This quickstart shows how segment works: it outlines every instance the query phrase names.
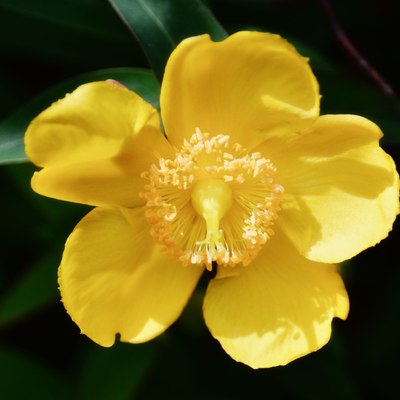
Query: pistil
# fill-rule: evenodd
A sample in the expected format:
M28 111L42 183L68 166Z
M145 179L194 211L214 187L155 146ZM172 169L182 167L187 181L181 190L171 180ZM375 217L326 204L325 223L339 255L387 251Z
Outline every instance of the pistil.
M214 250L223 251L227 250L223 242L223 232L219 229L220 221L225 215L232 205L232 192L227 183L220 179L202 179L197 182L193 189L191 198L193 206L199 215L203 217L206 222L207 230L206 238L201 241L197 241L196 245L201 246L205 245L208 256L208 264L211 264L214 254Z

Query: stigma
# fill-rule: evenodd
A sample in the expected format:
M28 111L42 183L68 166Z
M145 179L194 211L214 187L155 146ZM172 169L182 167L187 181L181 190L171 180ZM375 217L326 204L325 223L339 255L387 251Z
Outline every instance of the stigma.
M144 187L146 191L139 195L147 201L145 214L150 226L150 233L156 242L162 245L163 251L182 262L185 267L192 264L203 265L211 271L213 262L233 267L239 263L247 265L254 259L263 245L274 233L272 227L277 218L284 188L277 183L276 169L269 159L256 152L250 154L239 144L231 144L229 136L219 135L213 137L197 128L189 141L184 141L182 148L176 155L174 160L166 160L160 157L159 166L154 165L140 175L149 181Z
M208 250L208 264L211 264L215 248L219 251L226 251L223 241L223 231L219 229L220 221L225 215L232 205L232 191L226 182L220 179L201 179L194 186L191 197L192 205L199 215L203 217L206 223L207 234L204 240L195 242L197 246L205 246Z

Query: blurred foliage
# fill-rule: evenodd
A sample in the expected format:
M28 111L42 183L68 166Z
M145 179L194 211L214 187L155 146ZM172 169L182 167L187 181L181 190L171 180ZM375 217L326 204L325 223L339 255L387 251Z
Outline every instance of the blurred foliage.
M119 343L108 350L97 346L79 332L62 307L57 288L57 269L66 239L78 221L91 208L41 197L31 191L29 181L36 168L29 163L0 166L1 191L0 272L0 399L108 399L117 400L140 399L272 399L397 399L399 346L400 272L397 259L398 228L377 247L369 249L340 267L351 299L351 312L347 321L334 321L333 338L323 349L283 367L255 371L230 359L208 332L202 319L201 304L208 278L204 277L182 316L165 334L150 343L135 345ZM160 79L168 54L183 37L209 32L215 40L221 40L225 34L247 29L278 33L294 44L301 54L308 57L321 86L321 113L356 113L377 122L385 133L384 146L400 166L400 110L398 100L386 97L339 44L317 0L176 0L57 0L0 0L0 157L4 161L26 160L21 149L23 131L31 119L43 109L79 84L96 79L112 78L119 80L157 106L159 86L155 77ZM370 63L375 66L399 94L400 88L396 46L400 38L400 2L386 0L334 0L332 4L343 27L356 46ZM114 8L118 9L125 21L120 20ZM153 67L155 75L142 69ZM160 53L149 51L150 44Z

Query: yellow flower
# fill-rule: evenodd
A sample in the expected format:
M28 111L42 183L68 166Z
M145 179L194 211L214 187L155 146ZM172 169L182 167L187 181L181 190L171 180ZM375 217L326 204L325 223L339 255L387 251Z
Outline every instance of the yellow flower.
M350 258L386 237L398 212L399 204L398 176L393 161L378 145L382 133L375 124L361 117L346 115L319 116L318 84L306 60L280 36L254 32L240 32L216 44L207 35L185 39L169 57L161 90L161 114L167 138L163 137L157 111L133 92L106 82L96 82L82 86L46 110L33 121L26 134L26 153L35 164L44 168L33 176L32 187L37 193L60 199L96 206L79 224L68 239L59 272L59 281L63 302L69 314L87 336L103 346L111 346L119 332L122 341L136 343L148 341L163 332L178 318L205 269L217 268L216 277L210 281L204 300L204 319L211 333L234 359L256 368L282 365L320 348L330 339L332 317L347 318L348 297L341 278L333 264Z

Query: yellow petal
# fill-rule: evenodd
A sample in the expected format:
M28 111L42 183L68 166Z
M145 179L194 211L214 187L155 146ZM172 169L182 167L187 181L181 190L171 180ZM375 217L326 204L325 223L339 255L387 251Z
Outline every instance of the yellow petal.
M278 181L285 189L278 218L278 222L300 252L310 259L322 262L339 262L352 257L367 248L376 244L388 235L399 209L399 186L398 175L392 158L381 149L378 142L383 133L375 124L361 117L346 115L327 115L319 118L315 125L305 131L295 139L285 141L273 140L265 143L257 149L270 159L277 168Z
M147 341L162 333L178 318L192 293L203 271L201 267L193 266L185 268L175 260L169 260L165 254L160 252L161 247L154 242L148 233L149 227L145 219L143 207L132 210L114 207L101 207L93 210L77 225L67 242L59 272L59 282L63 302L68 312L84 334L103 346L111 346L114 342L116 334L120 332L122 341L136 343Z
M349 310L348 297L341 278L334 265L313 262L300 255L282 232L278 232L267 243L256 258L246 267L219 267L217 275L209 284L204 303L204 317L211 334L219 341L226 352L234 359L255 368L263 368L286 364L295 359L317 350L329 341L331 330L332 317L346 318Z
M25 139L27 155L35 164L45 168L34 176L32 183L33 189L43 195L69 201L95 205L113 204L133 207L144 203L137 195L143 187L143 181L140 177L140 173L150 168L151 164L157 162L156 153L161 153L165 156L173 156L173 150L161 132L158 114L156 110L134 93L126 89L104 82L96 82L81 86L71 94L51 106L37 117L28 128Z
M196 127L212 136L220 134L230 135L233 143L237 142L249 148L269 136L292 133L311 125L319 114L319 92L318 84L305 58L301 57L291 45L279 36L266 33L252 32L239 32L221 42L213 43L207 35L186 39L173 51L167 64L161 91L161 113L167 136L176 147L181 146L184 138L188 139L194 132Z

